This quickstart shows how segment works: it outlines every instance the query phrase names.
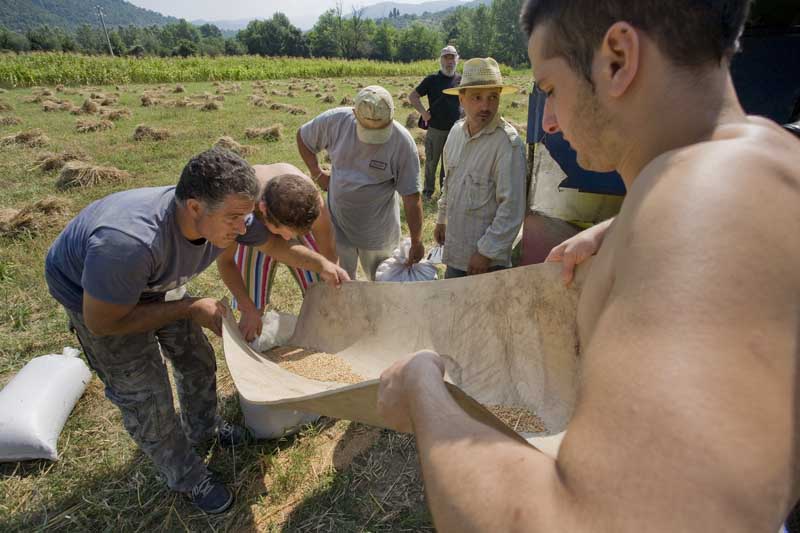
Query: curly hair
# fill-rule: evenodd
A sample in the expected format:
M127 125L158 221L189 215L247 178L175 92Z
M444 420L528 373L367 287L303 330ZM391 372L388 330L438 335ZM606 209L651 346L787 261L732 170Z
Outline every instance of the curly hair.
M178 201L182 203L191 198L202 202L209 210L213 211L219 208L227 196L233 194L247 197L254 201L258 194L258 182L256 178L254 169L241 157L229 150L216 147L193 157L184 167L175 191L175 195Z
M320 195L315 185L307 178L293 174L282 174L269 180L264 189L261 199L266 205L265 219L271 224L286 226L302 234L308 233L320 213Z

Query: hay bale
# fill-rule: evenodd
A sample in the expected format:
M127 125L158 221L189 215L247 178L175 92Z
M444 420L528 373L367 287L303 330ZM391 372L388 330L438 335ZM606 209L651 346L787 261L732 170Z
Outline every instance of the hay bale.
M0 118L0 126L20 125L22 121L19 117L13 116L4 116Z
M339 104L339 105L344 106L354 106L354 99L348 96L344 96L346 97L343 97Z
M83 109L80 107L70 104L69 110L70 114L75 115L83 115L84 113Z
M90 99L85 99L80 109L87 114L93 114L99 112L99 105L95 101Z
M173 93L184 93L186 90L184 86L180 84L177 84L173 90Z
M31 170L38 169L38 170L47 171L60 170L67 162L76 160L79 161L88 161L89 159L87 155L80 151L73 151L69 150L59 153L55 153L47 152L39 156Z
M109 120L104 119L98 120L85 120L79 119L76 123L76 131L80 133L86 133L90 132L103 131L114 128L114 123Z
M150 107L159 105L161 102L159 98L149 94L145 94L140 96L141 106L144 107Z
M95 100L104 100L106 97L106 95L102 93L96 92L91 92L90 95L90 99Z
M298 106L296 106L289 105L286 109L287 112L292 115L306 115L307 113L306 109Z
M66 163L62 168L55 186L61 190L74 187L88 187L104 183L117 183L129 178L129 173L118 169L114 167L105 167L93 165L86 162L73 160Z
M56 92L64 92L64 90L65 88L63 84L58 84L55 88Z
M271 104L270 107L271 110L282 111L287 110L289 106L285 104L276 102Z
M268 107L271 103L269 100L257 95L251 95L249 98L249 102L253 105L257 107Z
M415 111L411 111L406 118L405 125L407 129L412 129L417 127L418 121L420 118L420 114Z
M102 106L108 106L116 104L119 98L111 96L113 97L107 97L100 102L101 107Z
M247 156L253 152L254 148L250 146L240 144L231 137L227 136L223 136L217 140L214 146L229 150L243 157Z
M62 101L59 105L59 110L64 111L71 111L74 107L74 105L69 101L64 100L66 101Z
M216 111L221 109L223 107L216 101L212 100L207 102L199 109L202 111Z
M68 202L62 198L56 197L48 197L19 209L0 209L0 235L6 237L13 237L24 234L36 233L46 227L62 225L62 221L58 220L58 215L64 215L67 211Z
M249 139L261 139L270 142L277 142L282 138L283 132L283 124L275 124L266 128L249 128L245 130L245 136Z
M327 94L320 100L324 103L331 104L335 102L335 97L331 94Z
M49 138L39 129L36 129L24 132L20 132L14 135L3 137L0 141L0 146L6 146L16 144L31 147L39 147L43 146L49 142Z
M160 128L152 128L143 124L139 124L136 128L133 135L133 141L152 140L159 141L168 139L170 137L170 133L166 129Z
M13 107L9 104L3 101L0 101L0 111L12 111L13 109Z
M52 112L59 111L60 109L60 104L56 102L49 100L45 100L42 104L42 111L45 112Z
M115 121L132 117L132 112L126 108L121 108L119 109L106 109L102 110L102 117L108 120Z

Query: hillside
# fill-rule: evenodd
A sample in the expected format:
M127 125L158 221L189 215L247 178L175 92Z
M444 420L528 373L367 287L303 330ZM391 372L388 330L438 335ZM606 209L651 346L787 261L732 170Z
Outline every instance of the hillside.
M82 24L99 25L100 23L95 6L102 8L106 24L113 27L130 25L141 26L162 25L178 22L177 18L164 16L156 12L140 8L122 0L1 0L0 5L0 25L17 32L21 32L45 25L73 30Z
M425 26L436 28L440 27L442 21L457 9L462 8L475 8L482 4L489 6L492 4L492 0L472 0L468 2L454 1L445 0L441 2L428 2L414 5L386 2L365 8L365 17L367 11L382 5L398 7L400 13L399 17L389 18L385 15L376 18L377 22L387 21L398 29L404 28L416 22L420 23ZM426 9L415 13L405 11L397 6L416 7L430 6ZM450 7L438 10L431 9L431 4L451 4Z

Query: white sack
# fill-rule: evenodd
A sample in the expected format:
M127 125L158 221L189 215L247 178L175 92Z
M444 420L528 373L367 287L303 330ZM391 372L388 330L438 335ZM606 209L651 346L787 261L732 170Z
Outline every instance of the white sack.
M431 248L426 256L426 261L430 263L435 265L442 264L442 260L444 247L437 244Z
M78 357L80 351L65 347L62 354L51 354L34 358L23 367L0 392L0 462L6 462L33 459L48 459L54 461L58 459L57 442L62 429L71 411L91 378L91 373L85 362Z
M375 281L404 282L429 281L437 279L437 270L435 266L426 260L421 261L412 265L406 265L408 254L411 244L410 238L405 238L399 247L393 251L392 256L381 263L376 270Z
M297 320L295 315L270 310L265 313L262 318L262 331L259 337L250 342L250 346L258 352L264 352L278 346L285 345L291 337L294 331Z

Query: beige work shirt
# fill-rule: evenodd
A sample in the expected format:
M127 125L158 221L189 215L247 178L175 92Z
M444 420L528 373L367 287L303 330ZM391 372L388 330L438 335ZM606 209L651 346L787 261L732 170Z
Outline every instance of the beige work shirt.
M491 260L491 265L511 266L511 253L513 242L523 222L525 207L526 160L523 141L513 127L497 114L491 123L470 137L465 119L456 122L449 134L444 148L443 157L446 173L443 192L438 203L437 223L446 223L443 264L466 271L471 257L476 251Z

